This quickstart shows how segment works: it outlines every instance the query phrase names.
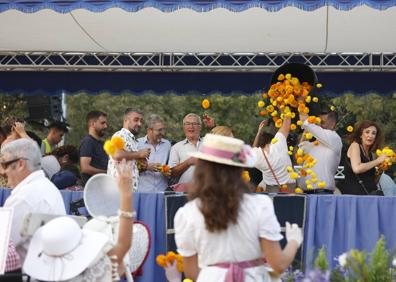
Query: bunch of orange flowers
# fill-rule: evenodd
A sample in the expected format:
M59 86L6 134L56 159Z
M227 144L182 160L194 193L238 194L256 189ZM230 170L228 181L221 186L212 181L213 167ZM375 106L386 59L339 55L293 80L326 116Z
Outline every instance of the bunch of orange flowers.
M183 266L183 261L182 256L174 252L170 251L165 255L161 254L156 257L156 261L158 265L165 268L171 265L176 261L176 267L179 272L183 272L184 271Z
M278 81L272 85L267 93L262 94L263 100L260 100L257 105L260 109L259 115L263 116L270 115L275 123L276 128L281 128L284 117L295 118L297 113L303 113L308 114L310 110L307 105L312 102L317 103L319 98L310 96L310 92L314 87L306 82L300 82L298 78L294 77L290 74L280 74L277 79ZM310 122L320 123L320 118L313 116L310 117ZM298 125L303 125L297 122L297 125L293 123L291 125L291 130L295 130ZM321 87L321 84L317 84L317 88Z
M388 170L395 162L396 164L396 153L389 147L384 147L382 150L378 149L376 151L376 155L378 156L382 155L386 155L387 157L384 162L379 165L379 169L383 171Z
M106 142L104 144L104 150L108 155L113 156L119 150L120 150L124 149L125 143L125 142L121 137L115 136L110 139L111 140L106 140Z

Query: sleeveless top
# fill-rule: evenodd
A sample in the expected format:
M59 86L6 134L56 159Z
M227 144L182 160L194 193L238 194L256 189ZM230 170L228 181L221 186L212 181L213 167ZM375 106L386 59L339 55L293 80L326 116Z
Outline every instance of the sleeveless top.
M344 194L362 195L366 195L373 191L377 190L377 186L375 180L375 173L376 171L374 167L364 173L356 174L352 170L350 158L346 154L345 169L344 167L345 180L340 191ZM370 162L374 159L372 154L366 156L360 144L360 154L361 162L364 163ZM363 185L359 183L359 179L363 184ZM367 191L366 193L365 188Z

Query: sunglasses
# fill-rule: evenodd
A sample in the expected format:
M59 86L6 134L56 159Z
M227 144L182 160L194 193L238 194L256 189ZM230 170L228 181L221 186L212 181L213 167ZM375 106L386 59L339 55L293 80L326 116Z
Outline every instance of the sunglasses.
M0 162L0 164L3 169L4 170L5 170L12 164L20 160L28 160L25 158L17 158L12 160L6 161L4 161Z

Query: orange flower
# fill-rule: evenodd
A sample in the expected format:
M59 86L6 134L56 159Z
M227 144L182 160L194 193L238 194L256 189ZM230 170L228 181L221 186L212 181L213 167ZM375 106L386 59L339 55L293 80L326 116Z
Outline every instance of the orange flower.
M262 109L259 113L260 116L264 116L267 115L267 111L263 110Z
M283 81L285 78L286 77L282 74L280 74L277 79L279 80L277 81Z
M308 141L309 140L313 138L313 135L310 133L308 131L305 135L305 137Z
M169 251L166 256L167 261L171 264L173 263L177 256L173 251Z
M165 255L160 254L160 256L159 254L156 258L156 262L159 266L164 267L168 266L167 265L167 260Z
M160 169L160 170L162 173L166 173L170 171L170 167L167 165L162 165Z
M202 106L202 108L207 109L210 107L210 101L208 99L204 99L201 104Z
M297 187L295 189L295 193L299 194L303 193L303 190L301 188Z
M262 96L263 99L267 99L268 97L267 93L263 93Z
M250 178L249 171L245 170L242 172L242 178L245 182L249 182L250 180Z
M297 127L296 124L291 124L290 127L291 130L296 130Z
M278 119L275 123L275 127L280 128L282 125L283 121L280 119Z
M307 173L305 169L301 169L300 172L300 173L302 177L306 177L307 175Z
M314 116L309 116L308 118L308 122L311 123L316 123L316 117Z
M125 143L125 142L122 138L118 136L115 136L111 138L111 142L113 143L116 148L116 149L120 150L124 149Z
M264 188L259 186L257 186L256 189L256 193L260 193L264 192Z
M177 270L182 273L184 272L184 270L183 263L178 261L176 265Z
M297 163L297 164L301 165L304 161L303 158L299 157L298 157L296 161Z
M105 152L106 152L107 155L113 156L117 150L117 149L113 143L109 140L106 140L105 144L104 142L104 147L103 147Z

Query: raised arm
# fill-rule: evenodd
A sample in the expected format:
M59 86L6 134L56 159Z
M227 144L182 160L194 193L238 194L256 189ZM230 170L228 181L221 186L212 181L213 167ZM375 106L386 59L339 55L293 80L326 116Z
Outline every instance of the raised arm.
M116 255L118 265L121 266L123 261L124 257L129 250L131 246L133 230L133 221L134 223L133 214L133 195L131 187L132 187L132 162L127 162L124 158L120 163L116 164L116 168L118 173L118 184L120 195L120 210L119 208L120 220L118 238L116 244L108 253L109 256Z
M360 147L358 143L354 142L353 142L348 149L347 154L348 157L350 158L351 164L352 169L355 174L360 174L365 172L379 165L386 160L386 155L380 155L379 157L372 161L365 163L364 164L361 160L360 153Z
M341 152L342 145L342 141L341 140L335 131L331 130L325 129L315 124L311 123L309 123L307 119L307 115L303 114L300 113L300 118L302 122L303 120L303 126L302 124L303 129L309 132L321 143L332 150L337 153Z
M282 125L278 131L278 132L283 134L287 140L288 135L290 131L291 122L291 118L288 117L284 117L282 124Z
M258 147L259 141L262 134L264 130L265 126L267 126L269 121L270 120L266 119L262 121L259 125L258 130L253 143L252 146L253 147Z

